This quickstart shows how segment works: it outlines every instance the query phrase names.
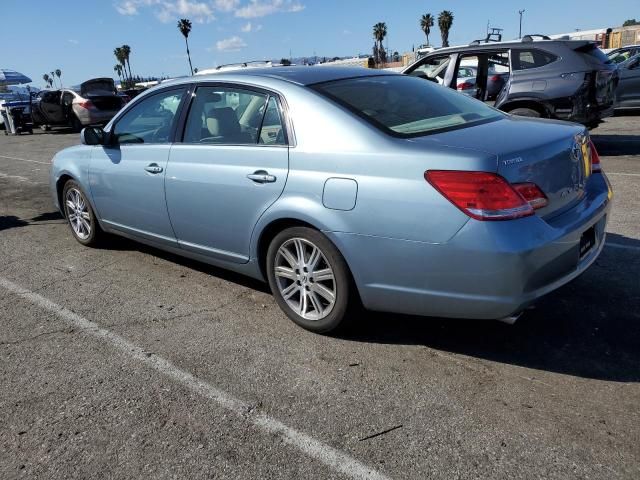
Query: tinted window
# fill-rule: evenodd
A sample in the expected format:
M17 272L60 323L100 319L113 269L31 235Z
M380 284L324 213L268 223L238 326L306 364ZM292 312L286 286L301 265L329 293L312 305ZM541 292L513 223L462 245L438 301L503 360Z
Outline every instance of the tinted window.
M513 66L515 70L523 70L541 67L553 62L558 58L550 53L538 50L520 50L518 51L514 51L513 58Z
M117 122L113 131L118 143L122 144L133 143L164 143L168 142L178 107L184 93L184 89L179 89L162 92L143 99L126 112Z
M197 90L188 115L184 135L184 143L191 143L245 145L254 145L259 143L272 144L284 143L279 111L275 99L269 100L268 95L244 89L225 87L201 87Z
M351 110L388 133L406 137L426 134L430 132L463 127L501 118L502 114L483 104L451 90L410 76L388 76L366 77L329 82L312 86L316 90Z

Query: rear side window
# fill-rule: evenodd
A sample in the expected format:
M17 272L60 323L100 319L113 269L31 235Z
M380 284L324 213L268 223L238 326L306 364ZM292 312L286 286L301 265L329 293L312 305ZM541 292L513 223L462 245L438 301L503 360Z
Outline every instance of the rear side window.
M538 68L549 64L555 61L558 57L548 52L532 49L530 50L518 50L513 52L513 59L512 61L514 70L525 70L533 68Z
M312 88L345 107L387 133L404 138L470 126L502 118L502 114L484 104L452 90L418 78L402 75L383 75L340 80L313 85Z

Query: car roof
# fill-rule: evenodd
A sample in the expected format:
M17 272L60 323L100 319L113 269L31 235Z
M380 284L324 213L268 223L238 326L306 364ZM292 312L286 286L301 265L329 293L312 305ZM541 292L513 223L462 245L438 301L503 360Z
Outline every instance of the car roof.
M424 56L437 56L444 53L454 53L467 51L471 50L476 51L513 48L520 48L525 49L535 47L547 48L557 46L565 46L575 50L583 45L594 44L594 41L582 40L568 40L553 39L549 40L525 41L520 40L504 42L493 42L456 46L438 49Z
M383 70L371 69L360 67L341 67L305 66L282 67L276 66L267 68L249 68L239 69L204 75L200 75L186 79L180 79L184 82L199 82L229 80L236 80L243 77L259 77L277 79L304 86L309 85L343 79L369 76L392 75L396 75L396 73Z

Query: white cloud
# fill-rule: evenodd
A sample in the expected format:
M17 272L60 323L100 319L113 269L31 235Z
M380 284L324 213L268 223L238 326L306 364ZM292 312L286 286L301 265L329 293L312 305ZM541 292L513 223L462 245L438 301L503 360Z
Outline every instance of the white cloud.
M116 10L122 15L137 15L142 7L154 7L156 17L162 22L166 23L182 17L187 17L199 23L214 20L214 9L210 2L191 0L126 0L118 2L115 6ZM238 0L217 0L232 3Z
M229 38L221 40L216 43L216 49L220 51L227 51L229 52L238 51L248 46L243 39L237 36L234 36Z
M68 43L75 45L78 45L79 43L80 42L76 39L67 39Z
M215 7L216 9L224 12L228 12L232 11L239 5L240 1L241 0L215 0Z
M298 12L303 10L306 7L296 0L250 0L249 3L235 11L235 16L242 18L257 18L273 14L279 12Z
M262 29L262 25L255 25L250 22L250 21L241 27L241 31L245 33L252 32L252 31L256 32L261 30Z

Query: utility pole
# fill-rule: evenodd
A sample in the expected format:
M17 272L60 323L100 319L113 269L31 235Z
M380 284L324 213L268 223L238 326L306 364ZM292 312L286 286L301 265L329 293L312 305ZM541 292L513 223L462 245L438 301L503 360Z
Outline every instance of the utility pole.
M523 38L522 37L522 19L524 12L525 14L525 9L521 9L523 10L519 10L519 39Z

